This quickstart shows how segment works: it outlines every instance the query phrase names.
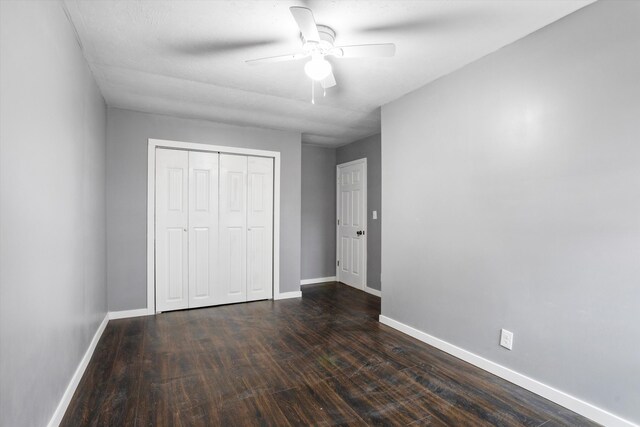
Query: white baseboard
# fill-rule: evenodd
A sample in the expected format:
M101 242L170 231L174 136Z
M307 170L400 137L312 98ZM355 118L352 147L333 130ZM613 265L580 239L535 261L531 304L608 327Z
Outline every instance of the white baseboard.
M637 425L609 412L522 374L463 349L412 327L380 314L379 321L382 323L421 341L433 346L462 360L467 362L556 403L605 426L616 427L638 427Z
M311 279L307 279L301 280L301 285L317 284L318 283L333 282L337 281L335 276L331 276L329 277L315 278Z
M280 293L276 295L274 295L274 300L280 300L294 298L299 298L303 295L301 291L291 291L293 292L288 292Z
M121 319L126 318L145 316L148 315L148 311L145 307L144 309L139 309L119 311L112 311L108 313L109 320Z
M91 358L99 340L106 327L110 316L107 314L96 331L85 353L71 379L53 415L48 424L48 427L57 427L61 422L78 385Z
M377 296L377 297L381 297L381 291L379 290L374 289L367 286L365 286L364 291L370 294Z

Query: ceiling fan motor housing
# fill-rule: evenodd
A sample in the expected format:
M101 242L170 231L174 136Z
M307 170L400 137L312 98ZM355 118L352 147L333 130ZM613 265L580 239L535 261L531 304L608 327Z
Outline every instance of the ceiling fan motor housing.
M311 52L319 50L324 53L332 49L334 45L335 37L336 33L333 29L327 26L323 25L317 25L317 29L320 37L320 42L311 41L307 41L304 37L302 33L300 33L300 38L303 44L303 49L308 52Z

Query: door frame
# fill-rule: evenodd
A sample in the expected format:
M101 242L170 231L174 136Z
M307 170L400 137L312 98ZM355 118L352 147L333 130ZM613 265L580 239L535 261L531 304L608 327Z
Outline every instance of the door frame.
M151 315L156 314L155 287L155 180L156 148L163 148L210 152L274 158L273 223L273 300L279 299L280 293L280 180L281 163L280 152L196 143L148 138L147 202L147 314Z
M365 234L364 233L363 258L363 281L362 288L352 287L364 291L368 290L367 281L367 275L368 233L368 219L367 196L368 191L367 182L367 157L336 165L336 281L340 281L340 270L337 263L340 258L340 252L339 229L338 220L340 213L340 185L339 180L341 167L346 167L357 164L363 164L363 199L364 225L363 223Z

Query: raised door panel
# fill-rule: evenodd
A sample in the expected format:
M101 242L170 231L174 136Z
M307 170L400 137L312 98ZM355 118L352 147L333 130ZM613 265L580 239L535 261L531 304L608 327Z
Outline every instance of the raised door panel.
M218 201L219 157L218 153L214 153L191 151L189 155L189 307L198 307L214 305L224 303L217 300L216 291L219 282L218 261L218 232Z
M158 311L166 311L187 308L189 304L188 297L188 237L187 233L188 221L188 152L179 150L157 149L156 154L156 243L155 247L156 281L156 306Z
M339 269L342 275L350 273L351 268L350 264L351 256L351 252L350 248L351 242L351 238L344 236L340 236L340 262Z
M247 300L272 299L273 269L273 158L248 157L248 204L247 271Z
M361 249L362 240L359 236L351 239L351 255L350 272L355 276L360 276L360 272L361 272L360 268L362 260L361 257L362 256Z
M340 218L340 225L344 227L352 225L351 210L352 206L351 199L351 191L347 190L341 190L340 195L340 209L341 213Z
M220 154L219 159L220 174L219 195L219 284L216 288L216 300L220 303L229 303L246 301L247 295L247 166L247 156Z
M351 208L349 213L350 215L350 225L359 229L363 229L362 218L362 208L363 210L362 201L362 194L360 189L355 189L350 192L350 198Z
M171 228L167 227L165 231L166 241L166 250L161 252L164 256L162 268L165 269L167 278L166 285L166 295L165 300L169 303L179 303L183 301L185 292L184 282L184 261L187 255L184 250L184 244L185 236L182 228Z

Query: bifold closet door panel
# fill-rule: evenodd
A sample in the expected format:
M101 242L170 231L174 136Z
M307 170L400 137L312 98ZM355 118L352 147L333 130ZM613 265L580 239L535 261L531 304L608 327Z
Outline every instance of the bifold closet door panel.
M218 164L219 154L215 153L191 151L189 155L189 302L189 308L217 305L221 303L216 298L216 288L218 284L218 179L219 171Z
M273 158L248 157L248 174L247 247L247 300L272 299L273 229Z
M156 271L156 305L157 311L166 311L187 308L189 303L188 298L188 169L189 156L187 151L163 149L156 149L156 195L155 199L156 229L155 267Z
M219 202L220 206L219 229L219 286L217 286L217 300L219 304L246 301L246 289L247 215L247 156L220 154L220 187Z

